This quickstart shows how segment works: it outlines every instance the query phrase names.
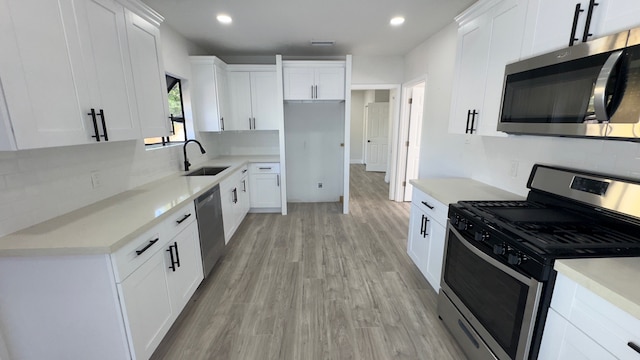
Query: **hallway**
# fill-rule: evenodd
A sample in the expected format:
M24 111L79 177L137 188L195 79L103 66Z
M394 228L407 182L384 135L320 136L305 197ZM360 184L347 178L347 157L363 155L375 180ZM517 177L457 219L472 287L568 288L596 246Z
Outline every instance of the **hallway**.
M406 254L406 245L410 204L387 201L388 188L383 173L365 173L363 165L351 165L351 214L343 215L340 203L289 204L289 215L269 214L249 214L229 244L227 253L210 278L206 279L151 359L368 359L460 359L465 358L437 318L436 310L436 295Z

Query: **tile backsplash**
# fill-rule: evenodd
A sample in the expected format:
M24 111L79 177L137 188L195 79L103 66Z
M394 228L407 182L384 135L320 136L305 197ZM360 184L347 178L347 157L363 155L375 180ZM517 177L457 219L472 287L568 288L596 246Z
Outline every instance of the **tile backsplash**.
M182 169L182 146L177 146L150 150L146 150L140 140L120 142L9 152L0 152L0 236L5 235L74 210L130 189L172 174ZM215 149L207 149L207 154L202 155L195 146L188 148L188 157L193 165L218 155Z

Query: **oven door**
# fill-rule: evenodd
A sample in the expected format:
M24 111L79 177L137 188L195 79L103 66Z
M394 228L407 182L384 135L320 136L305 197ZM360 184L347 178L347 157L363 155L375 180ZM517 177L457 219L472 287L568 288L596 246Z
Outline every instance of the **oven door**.
M440 295L438 313L463 348L469 349L470 344L475 355L468 354L473 358L525 359L527 359L536 318L536 314L543 284L514 270L507 265L476 247L473 239L467 239L449 223L441 285L443 290ZM451 311L445 311L442 301L449 301L464 319L452 319ZM480 349L479 343L474 337L474 331L491 353L478 356L475 348ZM465 327L464 321L472 328Z

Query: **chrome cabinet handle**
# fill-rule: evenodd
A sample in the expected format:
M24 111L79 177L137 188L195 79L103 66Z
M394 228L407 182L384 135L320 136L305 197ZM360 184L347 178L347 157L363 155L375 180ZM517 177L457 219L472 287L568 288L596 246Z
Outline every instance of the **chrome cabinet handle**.
M280 176L281 175L277 174L277 186L280 187Z

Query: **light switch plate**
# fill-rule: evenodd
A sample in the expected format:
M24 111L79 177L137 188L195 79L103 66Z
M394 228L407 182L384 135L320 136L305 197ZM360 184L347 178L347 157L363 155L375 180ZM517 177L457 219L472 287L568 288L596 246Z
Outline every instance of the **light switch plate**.
M99 188L101 185L101 179L100 172L98 171L92 171L91 174L91 178L92 188Z

